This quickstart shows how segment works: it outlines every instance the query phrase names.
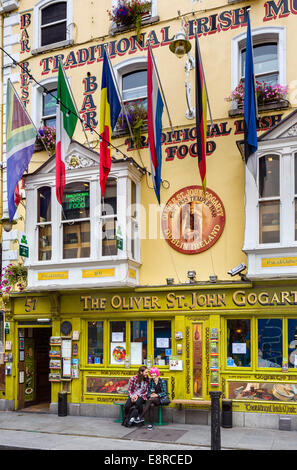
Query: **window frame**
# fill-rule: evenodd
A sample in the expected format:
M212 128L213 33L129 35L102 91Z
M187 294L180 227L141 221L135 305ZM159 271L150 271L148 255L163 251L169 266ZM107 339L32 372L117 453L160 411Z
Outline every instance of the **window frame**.
M52 49L73 43L72 36L73 38L73 0L39 0L34 7L34 49L32 52L33 55L43 51ZM62 1L66 1L67 5L66 24L66 39L63 41L53 43L43 46L41 44L41 30L42 26L41 21L41 14L42 10L48 6L56 3L60 3Z

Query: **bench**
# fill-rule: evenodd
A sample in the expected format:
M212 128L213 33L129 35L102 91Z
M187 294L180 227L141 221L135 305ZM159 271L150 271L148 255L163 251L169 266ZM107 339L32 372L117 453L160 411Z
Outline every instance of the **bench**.
M198 407L200 407L201 406L210 408L211 406L211 401L201 400L195 399L197 400L191 399L173 399L171 402L171 403L179 405L180 410L181 409L183 405L194 405Z
M126 402L114 402L114 405L116 405L120 406L120 419L113 420L115 421L113 422L121 423L123 422L124 414L124 406ZM169 424L164 422L163 423L162 410L163 406L158 406L158 422L154 423L156 425L161 426Z

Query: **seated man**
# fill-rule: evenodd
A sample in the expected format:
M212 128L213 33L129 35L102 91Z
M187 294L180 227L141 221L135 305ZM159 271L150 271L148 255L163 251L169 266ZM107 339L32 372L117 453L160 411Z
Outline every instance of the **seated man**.
M129 382L128 391L129 397L124 407L124 416L122 425L129 427L135 422L135 418L142 412L143 406L147 398L148 388L148 370L146 366L141 366L138 371L138 374L130 378Z

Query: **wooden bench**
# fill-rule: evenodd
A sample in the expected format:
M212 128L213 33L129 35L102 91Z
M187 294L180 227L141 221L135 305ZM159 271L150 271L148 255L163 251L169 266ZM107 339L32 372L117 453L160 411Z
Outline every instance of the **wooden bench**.
M194 406L199 407L201 406L210 408L211 406L211 401L202 400L186 399L175 399L171 401L171 403L179 405L180 410L181 409L183 405L196 405Z
M124 414L124 406L126 402L114 402L114 405L116 405L120 406L120 419L113 420L115 421L113 422L121 423L123 422ZM158 422L154 423L156 425L161 426L169 424L164 422L163 423L162 408L164 407L160 406L158 408Z

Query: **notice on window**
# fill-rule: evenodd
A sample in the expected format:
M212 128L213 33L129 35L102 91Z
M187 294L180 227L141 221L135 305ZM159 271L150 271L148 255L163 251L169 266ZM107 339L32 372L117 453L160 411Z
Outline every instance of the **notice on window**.
M63 377L71 377L71 359L63 359Z
M124 340L124 336L123 332L113 332L112 335L112 342L123 342Z
M72 344L71 340L62 340L62 358L68 359L71 358L71 344Z
M156 341L156 347L159 348L169 348L169 338L157 338Z
M232 343L232 353L235 354L246 354L246 343Z
M142 364L142 342L131 342L130 346L131 364L134 365Z

